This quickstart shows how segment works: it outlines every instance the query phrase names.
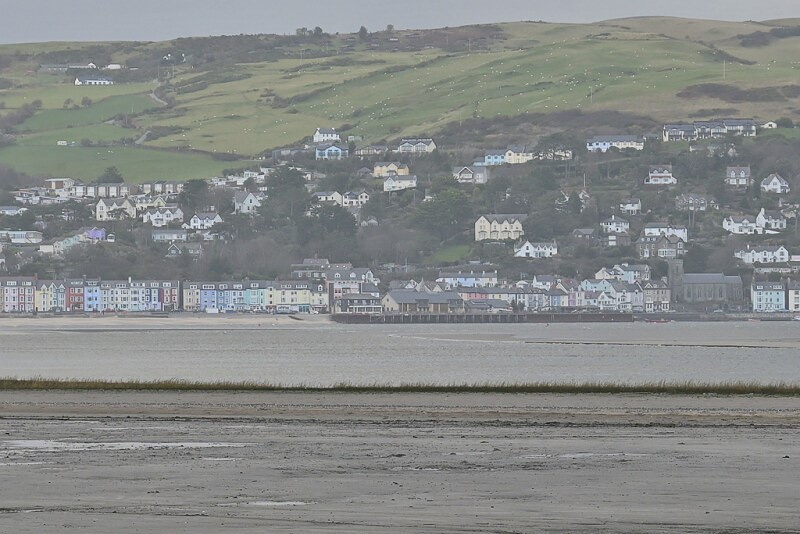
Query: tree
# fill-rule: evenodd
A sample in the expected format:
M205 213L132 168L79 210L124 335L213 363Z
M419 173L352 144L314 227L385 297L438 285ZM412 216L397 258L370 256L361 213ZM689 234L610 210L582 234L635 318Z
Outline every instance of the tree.
M92 101L88 96L84 96L81 101L81 105L84 107L89 107L91 106L93 102Z
M368 36L368 31L366 27L362 25L359 30L358 35L360 40L365 40Z
M124 183L124 179L121 174L115 166L110 167L106 168L102 175L97 179L97 183Z
M313 36L316 37L320 37L324 35L324 32L322 28L318 26L316 26L313 31Z
M420 203L414 215L414 221L421 228L437 236L441 239L445 239L464 229L464 225L467 221L472 219L472 212L468 198L460 189L450 188L437 194L432 201Z
M75 102L70 98L66 98L63 104L63 108L66 109L67 109L72 106L72 104Z
M205 180L196 179L187 181L184 185L184 188L179 196L179 203L186 207L185 211L187 215L191 216L192 212L199 210L208 205L210 196L209 185Z
M385 32L390 33L390 34L394 32L394 28L395 29L393 24L387 24Z

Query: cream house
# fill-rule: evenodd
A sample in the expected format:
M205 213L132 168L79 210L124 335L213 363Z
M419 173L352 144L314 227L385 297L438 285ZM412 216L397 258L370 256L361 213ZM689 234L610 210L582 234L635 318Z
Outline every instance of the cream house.
M95 208L95 216L97 221L117 220L124 217L135 218L137 214L135 205L128 198L101 198L98 202Z
M527 216L519 214L487 214L480 217L475 223L475 241L494 240L516 240L524 235L524 231L522 223Z
M408 165L398 162L377 162L374 166L372 176L378 178L384 178L390 176L407 176L411 173Z

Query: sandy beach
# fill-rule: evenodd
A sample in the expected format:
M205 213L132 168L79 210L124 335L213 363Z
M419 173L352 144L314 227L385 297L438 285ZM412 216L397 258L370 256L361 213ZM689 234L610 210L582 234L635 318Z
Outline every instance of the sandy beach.
M0 392L0 471L4 479L2 525L8 532L52 532L70 528L83 532L433 532L798 532L796 464L800 458L800 407L796 398L626 395L355 394L336 393L16 392Z

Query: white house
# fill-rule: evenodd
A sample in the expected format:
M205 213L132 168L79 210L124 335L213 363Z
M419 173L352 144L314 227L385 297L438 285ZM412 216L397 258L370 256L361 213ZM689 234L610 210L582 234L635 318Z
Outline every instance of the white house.
M631 149L639 151L644 149L645 140L644 137L632 135L610 135L608 136L596 136L587 140L587 150L590 152L600 152L604 153L613 148L620 150Z
M524 229L522 223L527 215L515 214L488 214L480 216L475 223L475 241L494 240L518 240L524 233Z
M472 167L464 166L462 167L457 167L453 168L452 175L459 183L478 184L486 184L489 178L489 170L485 167Z
M95 206L95 217L97 221L116 220L124 217L135 218L137 214L135 205L128 198L101 198Z
M187 229L200 230L206 230L211 228L215 225L223 222L222 216L215 212L205 212L201 213L195 213L189 221L182 226Z
M673 176L672 169L672 165L655 165L650 166L648 176L644 178L644 185L659 186L669 186L676 185L679 181Z
M343 206L343 196L339 193L335 191L320 191L312 194L312 198L315 203L320 204L334 204L339 206Z
M402 139L395 152L399 153L416 154L430 153L437 149L434 139L428 138L411 138L409 139Z
M261 206L261 202L258 197L251 192L247 191L239 191L234 194L233 203L234 201L234 213L241 214L251 215L256 213L258 208Z
M345 192L342 196L342 205L345 207L359 207L365 205L369 201L370 195L364 190L359 191L351 191Z
M28 208L17 206L0 206L0 215L11 216L16 216L21 214L28 210Z
M734 215L726 217L723 221L723 229L735 235L744 235L763 234L763 226L759 226L756 222L755 217L744 215Z
M752 247L748 244L746 248L734 251L734 256L746 264L763 263L785 263L789 261L790 257L789 251L783 245L773 246L758 246Z
M188 233L186 229L157 229L152 231L151 238L154 242L170 242L179 241L184 242L188 240Z
M779 232L787 229L787 219L780 211L774 210L767 210L762 208L756 217L756 224L769 233L772 231Z
M685 193L677 196L675 200L675 207L678 211L687 212L695 212L699 211L704 212L711 209L718 209L718 204L711 196L690 193L685 195Z
M556 256L558 253L558 248L556 242L548 243L531 243L530 241L526 241L523 245L514 247L514 256L518 258L548 258Z
M601 222L601 226L605 234L616 234L629 232L630 228L630 223L626 220L615 215L610 217Z
M389 176L384 180L383 189L384 192L393 192L416 188L417 186L417 177L414 175L403 176L397 175L399 176Z
M630 198L622 201L619 206L620 213L627 215L639 215L642 210L642 206L640 198Z
M150 224L157 229L168 225L171 223L182 223L184 219L184 215L181 209L177 206L166 206L168 207L148 209L142 216L143 223Z
M763 180L760 185L761 191L766 193L783 194L789 193L791 189L788 182L778 174L773 173Z
M793 280L788 282L787 291L787 309L792 312L796 312L800 311L800 281L795 281Z
M87 76L79 76L75 78L74 83L75 86L95 86L112 85L115 83L113 81L107 78L99 76Z
M688 242L688 229L683 225L673 225L669 223L661 222L652 222L646 224L643 229L642 235L647 236L660 236L658 235L675 236L680 237L684 242Z
M730 166L726 168L725 181L725 186L729 189L746 189L752 185L752 178L750 166Z
M340 141L340 136L334 128L317 128L312 138L315 144L319 144L329 142L336 142Z

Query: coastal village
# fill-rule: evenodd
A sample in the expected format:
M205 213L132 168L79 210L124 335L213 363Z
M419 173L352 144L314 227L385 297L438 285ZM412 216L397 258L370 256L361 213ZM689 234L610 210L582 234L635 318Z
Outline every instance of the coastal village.
M594 247L635 251L636 260L608 264L585 278L557 272L515 277L501 275L495 263L477 260L439 267L436 276L414 275L431 269L399 264L360 266L313 258L294 265L277 280L172 280L138 279L107 280L75 274L71 277L14 275L39 257L65 258L73 248L113 245L117 238L107 225L120 222L149 231L149 241L168 257L196 262L214 242L236 240L225 219L253 217L270 197L269 177L288 168L304 179L307 198L305 217L314 218L326 207L345 211L359 228L383 224L364 209L376 197L419 191L422 203L435 201L436 192L420 190L420 180L412 171L416 157L430 155L440 149L432 138L403 138L394 145L366 145L356 136L343 139L334 128L317 128L306 145L273 151L273 165L203 181L205 189L224 192L227 206L190 206L185 203L186 188L197 184L163 181L131 185L117 179L86 184L70 178L48 178L39 186L13 190L14 205L0 206L0 264L3 313L222 312L369 314L487 314L559 312L669 313L676 310L709 312L800 312L800 282L791 278L800 271L800 259L781 240L797 224L797 204L788 200L793 184L776 172L757 178L746 163L728 166L718 179L722 188L733 196L753 192L768 198L775 209L760 208L757 212L715 216L722 208L712 195L683 191L671 164L653 161L636 188L672 197L676 213L685 214L688 224L643 217L651 207L634 195L597 211L611 213L590 226L573 229L567 241L531 241L526 235L527 213L482 213L475 218L473 242L502 256L534 263L563 256L564 244L573 251ZM775 129L776 123L759 124L753 120L733 119L664 125L661 140L634 135L595 136L586 140L586 153L638 153L648 144L753 137L762 129ZM451 181L456 187L483 186L505 169L537 162L568 162L576 158L575 149L559 146L536 150L522 144L487 150L483 157L452 168ZM729 260L753 271L748 288L741 275L685 271L684 260L693 240L692 227L697 215L719 219L715 224L738 241ZM316 163L354 159L365 164L356 171L371 187L339 191L318 189L319 169L294 165L293 156L310 153ZM27 229L7 225L38 209L81 204L92 211L86 226L66 236L44 239L45 220L36 216ZM590 187L561 192L556 208L579 216L594 199ZM73 211L64 208L60 217L69 218ZM9 270L9 253L14 260Z

